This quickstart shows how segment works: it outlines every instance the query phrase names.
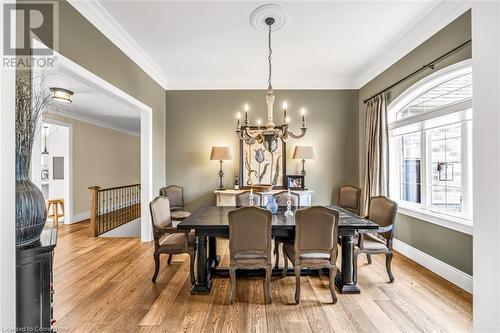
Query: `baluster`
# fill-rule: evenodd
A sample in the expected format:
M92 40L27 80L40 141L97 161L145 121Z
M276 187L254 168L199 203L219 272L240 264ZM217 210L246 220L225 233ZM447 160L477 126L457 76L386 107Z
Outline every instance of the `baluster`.
M105 192L99 192L100 200L102 200L102 207L100 207L99 218L99 228L102 230L104 218L104 213L106 205L106 199Z
M112 195L112 190L109 190L108 192L108 196L110 201L108 207L109 205L108 209L109 209L106 221L106 229L109 230L109 228L110 218L112 213L114 201L114 199Z
M114 190L115 194L115 200L116 198L115 207L115 212L118 206L118 210L120 206L119 199L119 189L116 189ZM116 226L116 222L117 222L116 216L113 216L112 227L114 228ZM119 213L119 210L118 211Z
M132 209L130 202L130 193L131 187L127 187L127 217L128 221L131 221L131 207Z

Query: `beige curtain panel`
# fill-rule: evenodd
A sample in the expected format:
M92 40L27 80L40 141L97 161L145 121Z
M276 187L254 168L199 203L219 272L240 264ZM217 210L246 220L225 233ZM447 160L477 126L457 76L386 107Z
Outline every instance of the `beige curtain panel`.
M389 178L388 172L389 164L388 130L386 104L386 94L380 94L367 102L366 111L365 131L366 135L365 141L366 147L365 176L363 199L363 211L366 215L369 205L370 197L382 195L388 196Z

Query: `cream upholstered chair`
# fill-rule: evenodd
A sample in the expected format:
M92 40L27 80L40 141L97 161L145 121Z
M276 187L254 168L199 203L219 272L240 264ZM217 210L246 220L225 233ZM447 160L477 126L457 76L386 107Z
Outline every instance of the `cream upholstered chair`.
M357 281L357 258L360 253L365 253L368 259L368 263L371 264L371 254L386 254L386 269L391 283L395 281L391 269L391 265L393 254L393 240L395 219L398 207L397 203L384 196L375 196L370 199L369 214L365 218L379 225L378 231L359 231L357 237L356 235L353 262L354 276L354 280Z
M191 213L184 210L183 187L176 185L169 185L169 186L161 188L159 192L160 196L168 197L170 201L171 209L171 218L176 221L181 221L189 217Z
M274 194L273 197L277 200L279 207L287 206L288 195L288 191L281 191ZM275 237L274 241L275 269L279 269L279 247L281 243L285 241L283 238ZM300 207L300 195L297 193L291 191L290 194L291 207L296 208Z
M229 241L230 263L229 269L231 282L230 303L234 302L236 290L236 269L257 269L262 268L266 270L266 274L264 288L264 295L267 304L272 302L270 282L272 271L271 256L271 234L272 214L268 211L264 209L256 207L243 207L228 213L229 223Z
M331 271L329 273L330 291L334 303L338 302L335 292L335 281L336 271L338 226L339 216L338 212L325 207L315 206L299 210L295 214L295 239L294 243L286 242L283 246L284 250L283 252L285 261L283 275L286 276L288 265L287 258L293 263L296 280L296 285L295 300L298 305L300 302L300 272L302 268L309 268L318 269L327 268Z
M338 206L347 210L357 215L360 215L360 207L361 189L355 186L350 185L346 185L339 188L339 193Z
M185 253L189 254L190 260L190 273L191 283L194 284L194 266L195 244L195 237L194 232L190 232L185 230L180 230L173 226L171 217L169 199L166 197L159 196L150 203L150 209L155 248L154 252L155 268L154 274L152 278L152 282L155 283L160 267L160 254L169 254L168 263L169 265L171 263L172 255L177 254Z
M236 195L236 206L239 207L243 207L250 206L250 191L246 191ZM253 205L259 208L262 204L262 195L259 193L255 193L254 191L253 196Z

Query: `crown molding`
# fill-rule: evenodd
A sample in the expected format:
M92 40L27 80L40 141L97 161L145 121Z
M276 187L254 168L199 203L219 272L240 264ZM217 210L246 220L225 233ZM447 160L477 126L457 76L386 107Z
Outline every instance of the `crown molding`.
M383 50L374 56L360 72L355 76L354 85L359 89L365 85L392 65L409 53L472 7L472 0L465 0L463 1L443 1L424 15L422 19L411 29L399 37L390 47Z
M267 90L267 83L260 80L258 81L222 81L190 80L172 80L169 85L169 90ZM337 80L330 80L300 81L281 81L273 82L273 88L276 90L339 90L358 89L352 81L348 79L344 80L341 79Z
M49 111L49 113L54 115L59 118L55 119L60 121L59 117L64 118L68 118L84 122L89 124L119 132L126 134L135 136L140 137L140 132L138 132L127 129L110 124L106 122L101 121L85 116L68 111L63 113L59 112Z
M68 0L69 4L73 7L123 52L143 70L147 74L164 89L167 90L167 81L165 73L153 61L147 54L132 38L124 29L106 10L97 0Z

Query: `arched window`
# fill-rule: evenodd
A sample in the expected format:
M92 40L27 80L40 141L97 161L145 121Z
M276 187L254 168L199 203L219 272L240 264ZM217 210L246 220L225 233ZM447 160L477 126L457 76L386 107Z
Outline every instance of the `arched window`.
M438 71L416 83L396 98L388 107L388 114L390 145L390 196L400 202L401 207L415 211L454 217L470 224L472 213L472 143L472 70L470 60L466 60Z

